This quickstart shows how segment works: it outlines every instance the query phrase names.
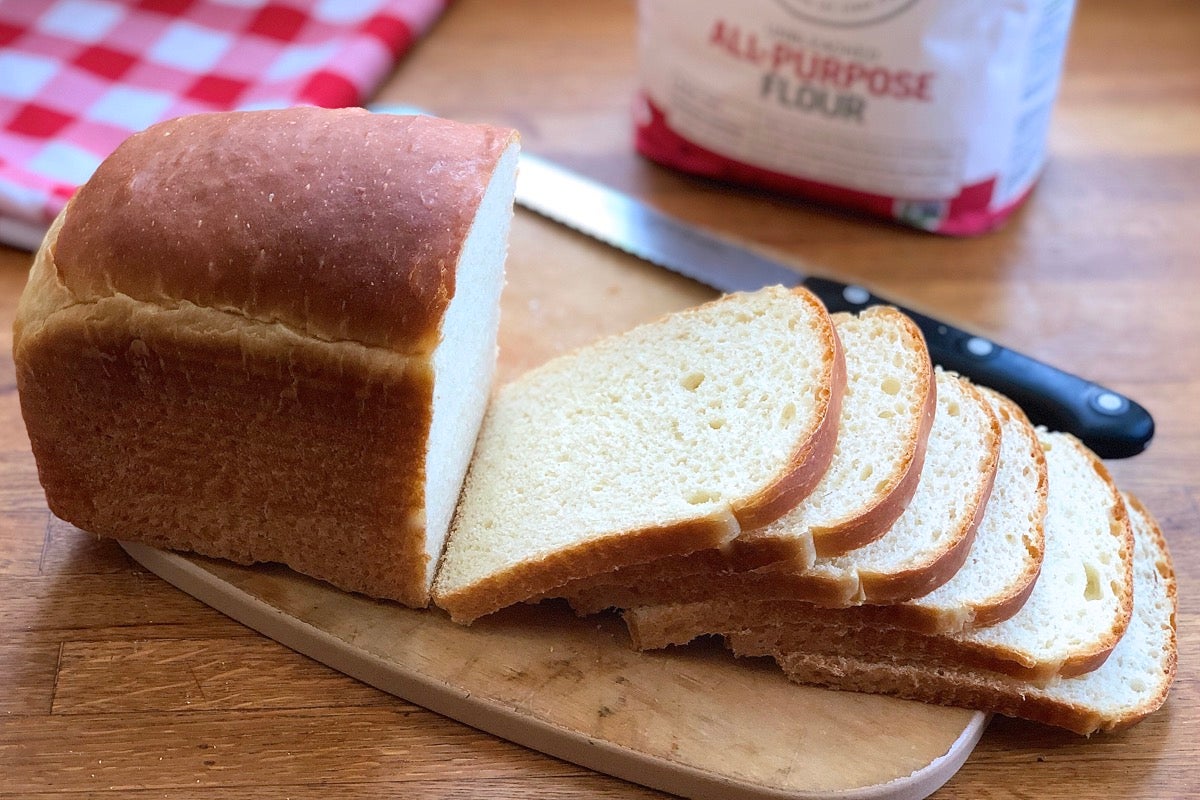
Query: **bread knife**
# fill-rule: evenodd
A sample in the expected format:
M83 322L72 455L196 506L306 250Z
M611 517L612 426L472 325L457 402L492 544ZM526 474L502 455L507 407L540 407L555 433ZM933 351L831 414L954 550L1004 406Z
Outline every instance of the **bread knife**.
M923 331L933 362L1004 394L1019 404L1034 423L1076 435L1103 459L1134 456L1144 450L1154 433L1154 421L1146 409L1126 396L937 319L881 297L861 286L801 273L795 267L774 260L713 233L676 219L616 190L533 155L522 152L516 190L516 203L534 212L655 265L663 267L722 292L749 291L769 285L803 285L820 298L831 311L857 312L873 304L889 304L907 313Z
M858 312L871 305L888 304L908 314L924 334L933 362L1002 393L1020 405L1033 423L1076 435L1101 458L1125 458L1141 453L1154 435L1154 420L1145 408L1124 395L875 294L863 286L843 283L826 277L802 274L796 266L789 266L701 228L665 214L636 199L539 157L521 152L515 199L520 206L636 257L723 292L750 291L771 285L803 285L821 299L830 311ZM381 103L370 108L377 113L420 114L428 112L412 106Z

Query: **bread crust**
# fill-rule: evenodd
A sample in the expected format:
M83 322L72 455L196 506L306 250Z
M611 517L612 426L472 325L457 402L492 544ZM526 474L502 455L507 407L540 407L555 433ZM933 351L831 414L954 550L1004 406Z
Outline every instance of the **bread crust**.
M462 243L496 162L517 135L508 129L447 123L433 118L373 114L361 109L292 108L272 111L199 114L162 122L126 139L74 196L52 254L62 282L82 303L115 294L169 307L183 302L233 312L264 323L279 322L317 340L349 340L411 354L428 354L436 347L440 320L455 291L455 271Z
M684 548L697 550L717 548L727 543L739 530L737 520L728 514L715 514L708 517L675 525L625 532L601 539L593 539L553 553L535 561L526 561L457 590L435 590L435 603L450 614L452 620L461 624L469 624L506 606L542 596L552 587L622 565L668 556ZM630 539L637 541L636 547L629 546Z
M188 306L170 310L118 296L68 305L39 320L33 336L26 324L14 347L22 411L49 506L55 515L91 533L221 557L240 563L278 561L347 589L424 606L423 496L420 483L400 476L423 475L432 375L425 361L348 343L318 343L285 328L263 326L233 314ZM32 283L52 280L53 270L44 247L34 265ZM370 430L394 430L387 447L367 441ZM250 480L255 473L273 476L267 481ZM296 379L297 364L303 364L304 379Z

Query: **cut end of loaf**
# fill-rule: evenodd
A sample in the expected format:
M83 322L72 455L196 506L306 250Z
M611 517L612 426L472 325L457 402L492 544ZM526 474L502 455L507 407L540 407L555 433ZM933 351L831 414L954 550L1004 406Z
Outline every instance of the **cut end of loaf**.
M512 217L519 148L515 140L501 154L485 190L476 215L464 241L454 279L454 292L439 326L439 343L433 355L434 381L431 418L425 461L425 593L430 591L490 395L496 369L501 299L509 229Z

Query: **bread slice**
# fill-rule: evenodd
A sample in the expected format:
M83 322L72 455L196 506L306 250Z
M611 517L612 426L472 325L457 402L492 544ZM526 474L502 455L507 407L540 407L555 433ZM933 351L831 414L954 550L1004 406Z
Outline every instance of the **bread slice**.
M1131 534L1125 504L1097 459L1078 440L1066 434L1042 433L1040 437L1046 451L1049 481L1045 555L1041 574L1023 608L1015 616L994 625L952 635L931 636L874 626L828 624L819 618L799 619L786 626L729 632L736 651L745 654L823 653L871 658L913 659L936 664L984 668L1041 684L1057 676L1074 676L1093 670L1104 662L1123 633L1130 618L1133 590Z
M669 555L722 546L746 528L764 525L781 515L814 489L833 456L846 368L833 324L821 303L806 290L774 287L752 293L732 295L604 340L543 365L502 389L488 411L435 586L435 601L462 623L541 593L570 580Z
M787 561L798 570L811 566L818 553L827 555L845 552L884 534L910 501L918 481L936 405L935 384L932 367L921 332L909 318L892 307L870 307L858 316L842 313L832 315L845 354L847 383L841 411L837 444L830 466L813 492L781 518L764 527L743 532L725 551L706 551L654 561L571 582L550 593L568 598L580 613L593 613L626 596L626 588L667 580L678 581L693 577L704 578L716 572L740 572L773 562L771 555L793 549L797 554Z
M515 131L427 118L301 108L276 111L206 114L170 120L129 138L103 163L54 224L35 262L18 310L13 343L21 405L49 506L55 514L90 532L241 561L277 561L346 589L423 607L490 390L496 354L499 302L518 151Z
M1125 633L1105 662L1094 670L1074 677L1057 677L1043 687L1015 677L939 662L798 651L779 654L778 661L790 678L798 682L848 690L888 694L925 702L979 709L1062 727L1080 734L1123 729L1141 720L1165 704L1177 668L1176 581L1170 555L1160 528L1143 505L1133 495L1126 495L1134 535L1134 574L1133 613Z
M772 598L757 599L718 597L710 600L633 610L627 617L639 646L649 649L685 643L704 634L733 632L753 628L785 628L807 620L828 627L897 627L928 634L957 632L970 628L992 625L1017 613L1032 591L1042 563L1047 486L1046 462L1038 435L1015 403L993 392L980 389L1001 421L1001 452L995 483L967 561L949 581L921 598L892 604L864 605L843 609L823 608L803 601Z

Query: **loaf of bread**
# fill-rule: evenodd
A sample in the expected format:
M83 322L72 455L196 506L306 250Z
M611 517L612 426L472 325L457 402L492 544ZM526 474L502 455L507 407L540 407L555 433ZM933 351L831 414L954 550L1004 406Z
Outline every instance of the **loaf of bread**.
M1175 582L1162 533L1140 502L1122 497L1096 457L1070 436L1032 429L1012 402L932 367L916 326L893 308L834 318L807 290L775 287L719 299L582 348L532 371L490 396L519 141L513 131L422 117L375 116L359 110L292 109L180 117L132 137L105 161L50 228L19 304L12 342L21 406L49 506L60 517L90 532L247 563L277 562L345 589L420 607L433 600L459 623L557 591L583 610L623 606L636 643L653 648L716 632L740 655L771 655L792 679L1029 716L1083 732L1127 725L1161 705L1175 673Z
M39 252L16 316L14 350L21 406L49 506L55 514L89 532L245 562L280 562L349 590L424 607L487 399L495 363L500 294L519 143L514 131L429 118L298 108L289 110L196 115L162 123L130 138L105 160L56 221Z

